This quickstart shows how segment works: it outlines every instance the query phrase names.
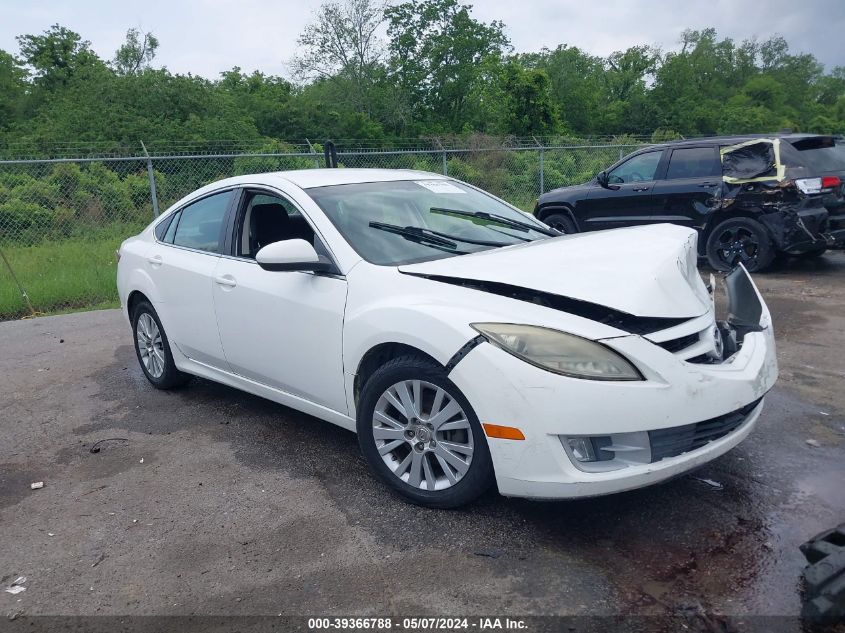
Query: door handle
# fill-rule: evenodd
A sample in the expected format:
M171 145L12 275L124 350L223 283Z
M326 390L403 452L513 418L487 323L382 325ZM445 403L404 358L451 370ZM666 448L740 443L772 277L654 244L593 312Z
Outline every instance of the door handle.
M631 191L638 192L647 191L651 188L649 187L635 187L631 189L633 190Z
M159 255L155 255L147 258L148 263L154 267L157 267L162 265L163 261L162 257Z
M235 278L230 275L224 275L215 278L215 282L219 285L229 287L233 287L237 286L237 282L236 282Z
M703 188L712 188L718 186L717 183L712 183L706 182L698 185L698 187Z

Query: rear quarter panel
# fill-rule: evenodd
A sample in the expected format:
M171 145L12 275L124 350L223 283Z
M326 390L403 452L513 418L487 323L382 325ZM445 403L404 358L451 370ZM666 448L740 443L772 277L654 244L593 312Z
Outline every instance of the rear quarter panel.
M120 245L120 259L117 269L117 287L122 311L128 322L131 317L128 312L128 298L135 291L143 293L159 311L160 299L152 280L146 269L146 257L152 245L151 230L147 229L139 235L127 239Z

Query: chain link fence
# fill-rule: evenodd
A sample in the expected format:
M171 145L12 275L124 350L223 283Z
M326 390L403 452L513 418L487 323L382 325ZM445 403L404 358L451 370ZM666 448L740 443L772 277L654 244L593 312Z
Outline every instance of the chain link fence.
M80 158L0 160L0 320L117 305L115 250L125 238L136 233L177 200L201 186L229 176L283 170L324 167L323 155L310 146L307 151ZM545 146L535 146L372 150L338 151L340 167L401 168L443 173L483 188L528 212L539 194L554 188L584 182L638 145L625 144Z

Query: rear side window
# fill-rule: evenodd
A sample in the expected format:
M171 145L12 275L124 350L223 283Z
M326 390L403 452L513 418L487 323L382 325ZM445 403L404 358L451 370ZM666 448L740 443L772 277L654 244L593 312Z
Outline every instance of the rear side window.
M811 146L807 147L796 144L795 147L799 150L801 158L812 171L819 174L826 172L834 172L845 171L845 145L841 141L824 146Z
M159 223L155 228L155 234L156 238L160 241L164 241L165 236L171 223L173 219L176 214L170 214L167 218Z
M182 209L177 223L174 235L172 242L176 245L214 253L220 252L220 238L224 221L233 194L231 190L222 193L211 195L187 206Z
M711 147L702 147L700 148L682 148L673 150L667 170L666 179L704 178L721 175L721 167L717 159L715 148Z
M172 216L172 221L170 221L169 225L162 241L172 244L173 242L175 231L178 224L181 211L176 211Z

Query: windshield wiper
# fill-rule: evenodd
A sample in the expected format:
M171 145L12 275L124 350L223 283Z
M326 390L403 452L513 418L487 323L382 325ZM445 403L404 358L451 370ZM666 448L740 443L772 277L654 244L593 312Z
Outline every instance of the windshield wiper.
M494 241L471 238L467 238L451 234L441 232L431 229L426 229L420 228L420 230L425 231L425 233L441 237L445 239L453 240L475 245L498 247L508 246L513 244L506 242ZM500 233L509 237L516 238L522 240L526 239L519 236L512 236L502 232Z
M457 250L457 243L435 234L433 234L420 227L408 226L407 227L374 221L370 221L369 226L376 229L399 235L410 241L442 250L448 252L459 254L466 254L466 252Z
M555 230L516 220L499 215L481 211L467 211L436 207L431 207L430 212L474 219L478 219L523 231L533 230L549 237L555 237L562 234Z
M523 242L529 242L534 241L533 238L523 236L519 235L514 235L498 229L490 227L486 227L490 230L501 234L511 238L519 240Z
M454 241L483 246L500 247L512 245L511 243L505 242L467 238L451 234L441 232L424 227L412 226L401 227L401 226L376 222L370 222L369 226L398 233L400 232L395 229L400 229L404 232L412 232L415 236L418 235L443 238L444 242L442 245L447 246L451 245L453 247L458 245L451 243ZM502 232L503 235L519 239L525 239L518 236L511 236ZM391 227L390 229L385 227Z

